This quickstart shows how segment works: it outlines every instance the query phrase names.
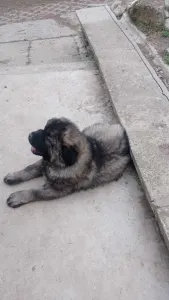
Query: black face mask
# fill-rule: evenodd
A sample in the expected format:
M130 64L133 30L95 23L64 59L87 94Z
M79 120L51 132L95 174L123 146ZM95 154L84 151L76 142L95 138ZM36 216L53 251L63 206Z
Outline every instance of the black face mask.
M34 132L30 133L28 139L32 147L31 150L34 155L42 156L45 159L49 158L48 150L47 146L45 142L45 134L44 130L40 129Z

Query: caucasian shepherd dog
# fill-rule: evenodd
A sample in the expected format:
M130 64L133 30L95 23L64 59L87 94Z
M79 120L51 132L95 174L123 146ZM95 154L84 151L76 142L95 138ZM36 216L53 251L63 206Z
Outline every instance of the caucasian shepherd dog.
M27 203L35 201L56 199L70 194L76 191L92 188L102 184L116 180L122 175L130 159L129 150L129 145L125 131L121 125L117 124L95 124L80 131L76 125L67 119L63 118L58 119L54 118L48 121L44 129L40 129L31 133L28 138L31 145L33 154L41 156L42 159L20 171L8 174L3 180L7 185L17 184L37 177L44 176L45 182L43 186L39 188L19 191L11 194L7 200L7 204L11 207L15 208Z

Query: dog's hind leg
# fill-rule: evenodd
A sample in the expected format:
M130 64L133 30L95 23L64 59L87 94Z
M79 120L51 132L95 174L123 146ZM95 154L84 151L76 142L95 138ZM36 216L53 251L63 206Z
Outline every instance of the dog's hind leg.
M39 160L39 161L29 166L22 170L12 173L7 174L4 178L4 182L9 185L19 184L19 183L30 180L31 179L39 177L43 175L42 172L42 160Z
M28 203L31 202L43 200L52 200L63 197L71 193L72 191L67 189L64 191L59 190L59 191L53 189L49 186L47 185L45 185L38 189L32 189L19 191L12 194L11 194L7 200L7 205L13 208L16 208L20 206Z

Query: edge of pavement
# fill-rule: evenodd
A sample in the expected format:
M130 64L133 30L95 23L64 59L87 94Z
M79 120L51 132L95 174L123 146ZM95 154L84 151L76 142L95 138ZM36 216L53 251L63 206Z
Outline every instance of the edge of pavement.
M79 20L83 31L96 60L106 86L116 114L120 122L124 127L127 133L129 140L132 158L149 204L155 216L167 246L169 250L169 102L169 93L167 89L147 60L130 34L126 32L122 25L113 13L108 6L98 6L100 7L87 8L76 11Z

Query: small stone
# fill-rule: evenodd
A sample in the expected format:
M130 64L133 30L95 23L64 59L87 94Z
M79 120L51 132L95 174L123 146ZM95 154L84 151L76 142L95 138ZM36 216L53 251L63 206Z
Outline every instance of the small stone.
M168 30L169 30L169 19L166 19L165 22L165 29Z
M32 267L32 271L35 271L36 265Z
M169 0L165 0L165 9L169 11Z
M160 67L156 67L156 71L159 72L160 72L161 68Z
M111 8L113 12L116 16L117 18L121 18L126 9L127 8L125 3L124 0L119 0L115 1L112 5Z
M165 51L165 54L169 55L169 49L168 47Z
M166 19L169 18L169 11L165 10L165 17Z

